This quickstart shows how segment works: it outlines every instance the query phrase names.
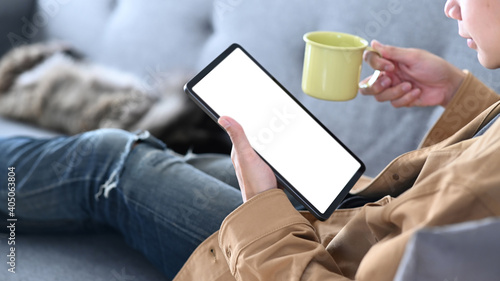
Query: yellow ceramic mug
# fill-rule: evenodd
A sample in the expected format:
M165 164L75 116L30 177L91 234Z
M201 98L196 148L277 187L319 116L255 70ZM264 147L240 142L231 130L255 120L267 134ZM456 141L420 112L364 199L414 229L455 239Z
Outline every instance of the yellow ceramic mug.
M355 98L359 90L358 85L359 83L364 50L368 49L376 52L373 48L369 47L367 40L357 36L345 33L324 31L307 32L303 38L306 43L303 70L302 85L302 89L306 94L319 99L335 101L343 101ZM367 86L371 85L377 78L380 72L376 71Z

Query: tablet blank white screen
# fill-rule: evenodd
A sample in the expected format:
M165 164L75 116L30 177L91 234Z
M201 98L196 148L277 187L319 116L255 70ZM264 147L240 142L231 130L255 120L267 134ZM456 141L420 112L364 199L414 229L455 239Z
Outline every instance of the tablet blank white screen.
M230 55L193 87L193 91L202 99L220 116L230 116L242 125L252 146L263 158L313 205L323 214L339 193L348 183L354 174L359 170L361 165L339 144L285 92L240 49L235 49Z

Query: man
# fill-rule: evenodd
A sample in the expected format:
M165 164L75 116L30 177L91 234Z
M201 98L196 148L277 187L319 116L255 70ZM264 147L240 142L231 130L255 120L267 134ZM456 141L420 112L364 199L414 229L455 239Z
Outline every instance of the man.
M16 138L0 140L1 166L14 168L16 181L16 213L25 231L83 231L109 225L122 233L128 244L142 252L171 279L184 280L392 280L395 274L409 238L419 229L500 215L500 192L499 153L500 124L493 121L499 112L497 95L469 74L422 50L396 48L375 42L372 46L382 54L382 58L366 53L366 61L384 73L374 86L362 92L381 101L391 101L394 106L446 105L445 112L422 144L422 149L398 157L375 179L362 178L351 192L374 202L361 207L337 210L326 222L319 222L306 212L299 213L277 186L275 177L268 166L251 149L242 129L235 120L224 116L218 121L228 132L234 144L232 155L236 176L228 157L213 155L178 156L147 133L133 134L118 130L100 130L72 137L47 140ZM494 50L500 45L495 36L500 29L500 0L448 0L446 7L447 15L459 21L461 35L469 38L469 45L478 50L479 59L484 66L492 68L500 66L500 60ZM0 194L4 202L9 191L2 187ZM0 182L7 182L7 173L2 173Z
M363 94L372 95L379 101L390 101L395 106L420 106L443 105L446 110L424 141L421 149L397 158L379 176L369 183L357 183L352 192L373 198L388 195L375 203L356 209L336 211L329 221L322 223L300 216L290 205L281 191L276 188L276 181L271 171L250 147L242 129L235 120L224 116L218 121L228 132L234 144L232 157L245 203L226 218L218 235L219 245L228 263L230 272L238 280L389 280L393 279L409 238L418 230L427 227L450 224L500 215L500 175L497 170L500 165L500 123L494 122L500 110L497 96L468 73L463 72L441 59L421 50L394 48L373 41L372 47L379 51L382 57L368 53L365 58L376 69L383 70L384 74L373 87L363 90ZM479 62L487 68L500 68L500 17L500 0L448 0L445 9L447 16L458 21L460 35L466 38L469 47L477 50ZM189 274L182 270L178 279Z

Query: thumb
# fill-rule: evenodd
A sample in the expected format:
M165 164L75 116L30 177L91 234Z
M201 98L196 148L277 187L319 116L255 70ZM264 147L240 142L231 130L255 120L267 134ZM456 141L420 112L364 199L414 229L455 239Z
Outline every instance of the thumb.
M218 122L226 131L231 139L235 150L239 153L248 153L248 151L254 152L249 142L241 125L236 121L230 117L226 116L223 116L219 118Z

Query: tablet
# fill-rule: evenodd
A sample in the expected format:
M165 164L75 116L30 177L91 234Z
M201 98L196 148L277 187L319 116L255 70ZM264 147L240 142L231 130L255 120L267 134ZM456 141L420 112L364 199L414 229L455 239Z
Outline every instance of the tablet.
M233 44L184 86L184 90L216 123L220 116L230 116L241 124L253 148L273 170L279 182L318 219L325 220L330 216L365 170L364 164L294 97L274 78L245 50L239 44Z

